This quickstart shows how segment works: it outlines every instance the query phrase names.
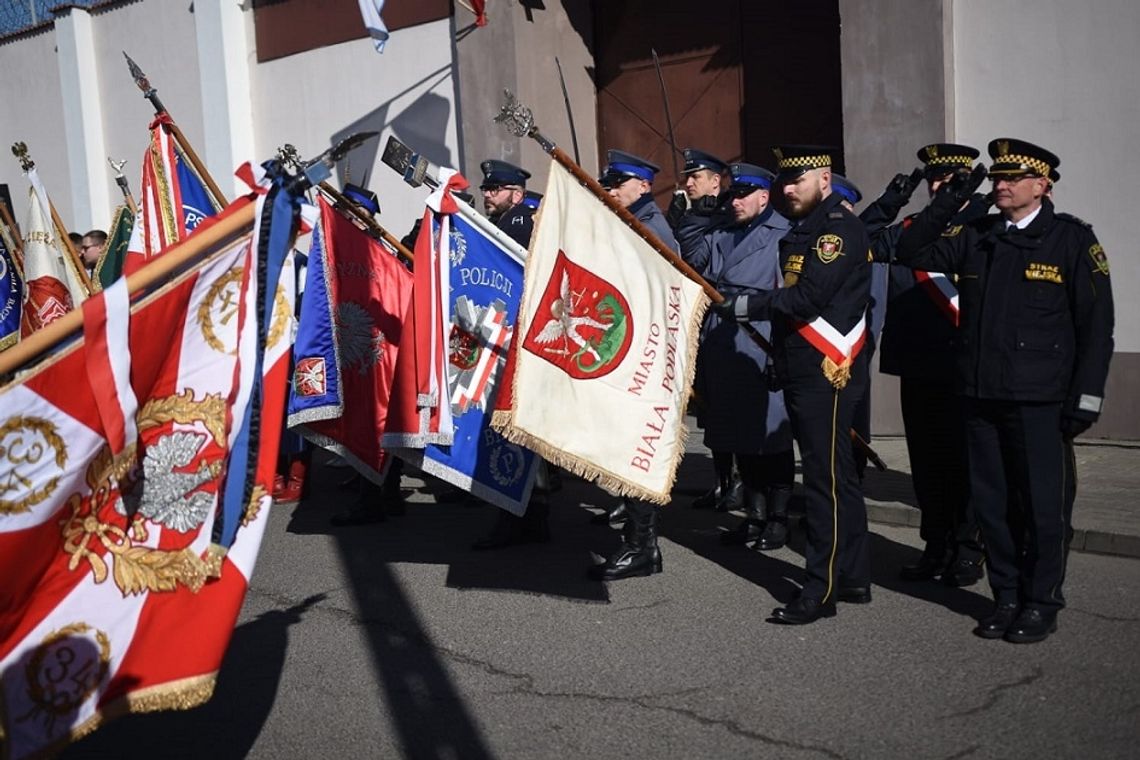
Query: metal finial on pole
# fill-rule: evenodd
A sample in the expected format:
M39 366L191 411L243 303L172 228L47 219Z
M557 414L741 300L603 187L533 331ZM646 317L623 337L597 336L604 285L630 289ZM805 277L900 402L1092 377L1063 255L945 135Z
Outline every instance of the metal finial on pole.
M124 197L124 199L132 213L137 215L138 211L137 206L130 189L128 181L122 171L123 166L127 163L126 159L116 161L108 155L107 159L109 164L115 171L114 178Z
M164 112L166 109L158 97L156 88L152 87L147 76L133 59L124 51L122 51L127 62L130 73L136 84L142 92L144 96L151 102L156 112Z
M12 145L12 153L17 157L20 162L22 170L26 172L30 171L35 168L35 163L31 158L26 143L19 141Z

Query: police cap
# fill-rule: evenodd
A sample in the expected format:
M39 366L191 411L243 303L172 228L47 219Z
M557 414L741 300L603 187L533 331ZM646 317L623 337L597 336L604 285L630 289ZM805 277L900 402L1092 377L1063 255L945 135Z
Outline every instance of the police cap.
M480 166L484 176L480 189L492 189L507 186L515 186L524 187L527 179L532 175L523 169L508 162L500 160L490 159L482 162Z
M862 194L858 187L844 176L834 173L831 178L832 190L841 196L846 200L853 205L857 204L862 198Z
M543 197L543 194L530 190L526 190L522 203L525 206L533 210L537 210Z
M917 152L917 156L924 164L924 175L928 178L937 177L953 173L960 169L972 169L973 161L981 154L978 150L970 146L948 143L935 143L923 147Z
M637 178L652 183L660 167L642 158L627 152L612 149L607 151L607 165L604 172L605 181L601 184L608 186L613 186L626 179Z
M731 178L730 190L735 197L742 197L748 195L757 190L770 190L775 174L764 168L750 163L734 163L729 166Z
M375 193L358 185L347 183L343 187L342 194L355 204L364 208L370 213L374 215L378 213L380 209L377 197Z
M728 168L725 162L710 154L693 148L685 148L683 152L685 163L682 173L687 174L704 169L719 174L724 174Z
M839 150L832 146L810 145L781 145L772 147L772 151L776 158L780 178L792 179L809 170L833 166L833 157Z
M1055 170L1061 161L1056 155L1041 147L1025 141L1011 138L998 138L989 143L988 150L993 162L989 170L990 176L1021 175L1034 175L1046 178L1059 177Z

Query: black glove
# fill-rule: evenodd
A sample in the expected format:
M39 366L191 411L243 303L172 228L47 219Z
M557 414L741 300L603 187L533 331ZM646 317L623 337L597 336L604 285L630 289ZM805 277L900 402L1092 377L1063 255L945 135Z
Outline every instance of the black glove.
M988 172L984 165L979 163L971 170L962 169L955 173L951 179L938 189L937 198L952 198L959 208L968 201L987 176Z
M710 195L708 196L703 196L693 201L691 209L693 213L707 216L711 216L719 207L719 197Z
M676 190L673 195L668 207L665 213L666 219L672 229L676 229L682 218L688 209L687 197L684 191Z
M721 294L725 299L720 302L712 302L711 309L721 317L727 320L736 321L736 302L739 296L736 294Z
M888 185L887 190L903 201L902 205L906 204L915 190L921 182L924 176L923 168L915 168L909 176L900 173L895 176Z
M1071 440L1087 431L1091 427L1092 422L1087 420L1066 415L1062 415L1060 427L1062 434L1065 438Z

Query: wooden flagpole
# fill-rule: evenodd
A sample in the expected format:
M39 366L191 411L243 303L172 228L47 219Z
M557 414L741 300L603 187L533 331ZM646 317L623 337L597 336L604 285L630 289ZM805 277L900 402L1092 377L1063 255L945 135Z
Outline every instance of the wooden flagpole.
M138 65L123 51L124 56L127 60L130 73L136 84L155 109L156 116L168 118L162 125L167 129L183 151L196 172L206 184L215 201L219 207L225 207L227 203L226 197L222 192L167 110L158 96L156 88L151 86L147 77Z
M126 278L127 290L131 295L158 284L220 243L239 237L252 231L256 206L252 201L225 218L202 228L191 237L175 245L162 255L153 259L141 269ZM82 307L76 307L60 318L35 332L0 354L0 376L8 375L75 332L82 330L83 316Z
M414 262L415 258L414 253L409 249L398 239L363 211L357 204L330 185L328 182L323 181L318 184L318 188L336 203L338 209L344 212L353 219L365 225L368 230L380 238L400 256L409 262Z
M495 119L514 135L520 137L532 137L558 163L575 177L661 256L667 260L672 266L701 287L704 293L715 303L722 303L725 299L716 289L674 251L667 246L604 189L596 179L588 174L554 143L543 136L538 130L531 110L518 102L511 91L504 91L507 101ZM855 447L864 453L877 469L886 470L886 465L870 446L855 430L851 429L850 434ZM740 328L763 350L770 355L773 351L773 345L749 323L739 323Z

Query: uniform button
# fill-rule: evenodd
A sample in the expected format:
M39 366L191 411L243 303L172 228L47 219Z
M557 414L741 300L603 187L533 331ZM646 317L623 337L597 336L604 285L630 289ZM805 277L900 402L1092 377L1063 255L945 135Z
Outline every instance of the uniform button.
M1021 348L1025 347L1024 346L1024 342L1020 341L1018 343L1018 347Z

